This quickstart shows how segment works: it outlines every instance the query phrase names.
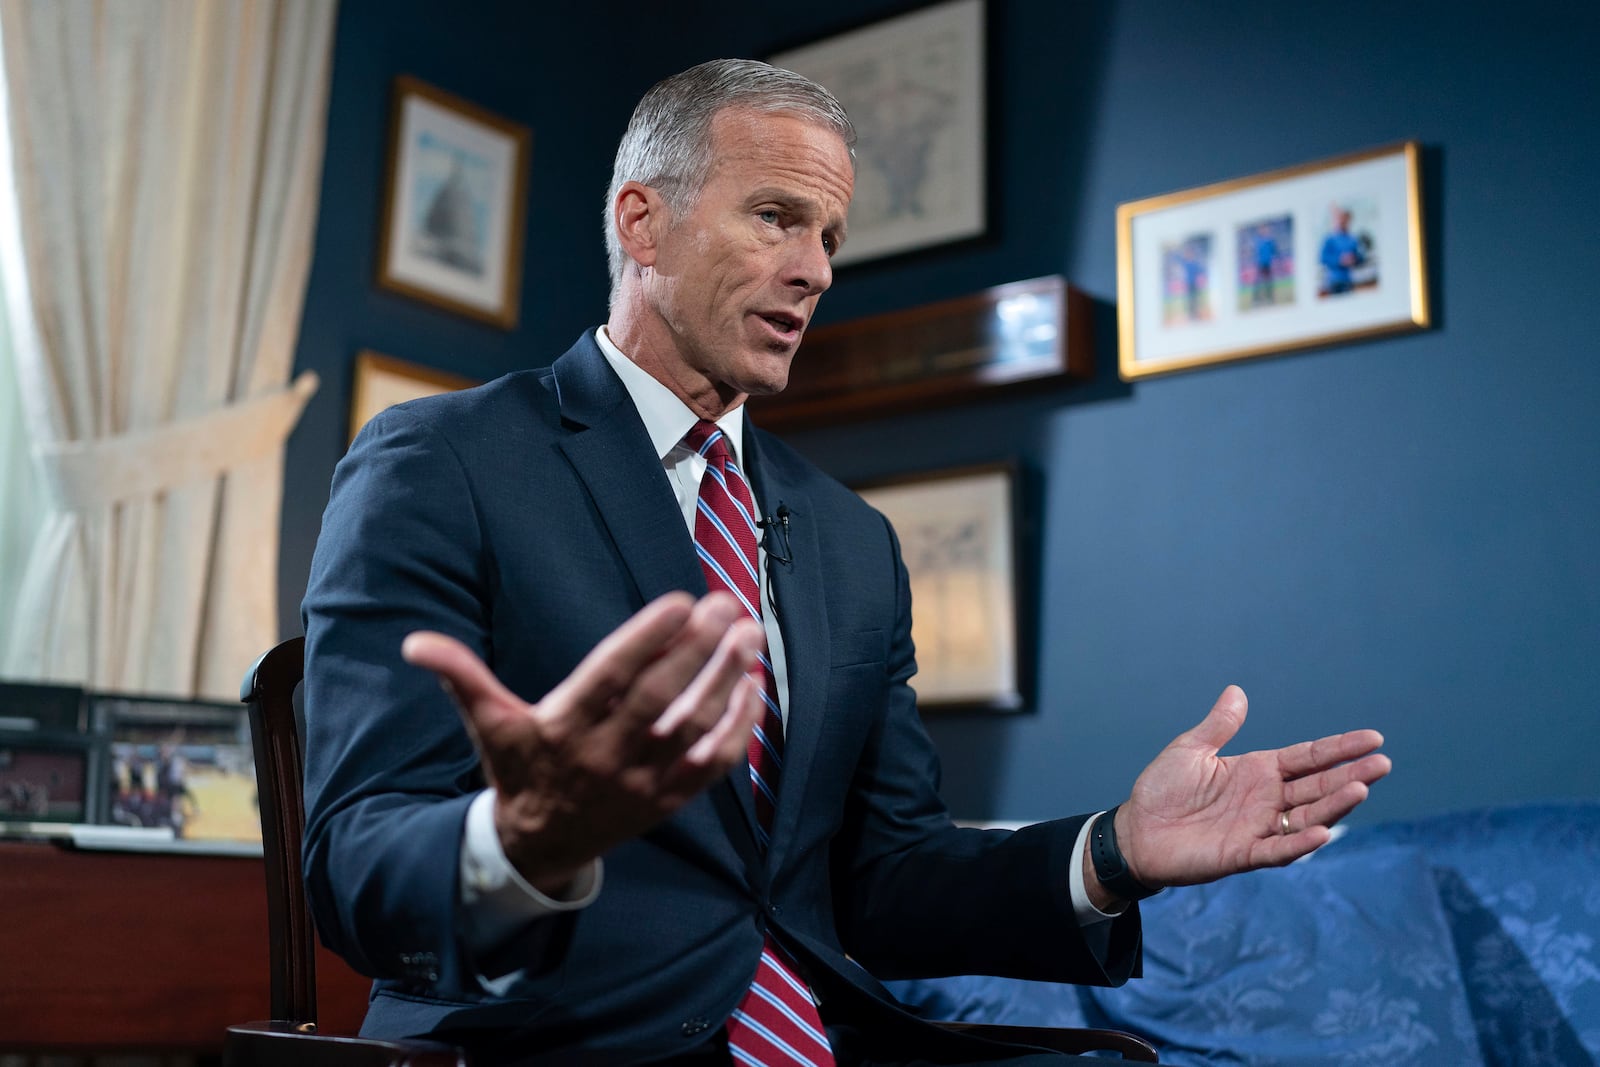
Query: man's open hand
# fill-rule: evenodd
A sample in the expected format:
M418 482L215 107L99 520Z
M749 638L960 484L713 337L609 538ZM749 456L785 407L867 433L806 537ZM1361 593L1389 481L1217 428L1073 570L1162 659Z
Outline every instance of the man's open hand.
M509 692L474 653L453 638L427 631L408 634L401 649L406 662L434 671L453 697L477 746L489 782L496 791L495 822L505 854L526 880L544 892L558 891L590 860L659 823L746 757L746 745L762 708L755 682L748 674L765 642L762 628L729 594L717 592L698 600L679 592L654 600L598 644L562 683L533 705Z
M1139 776L1129 798L1116 812L1116 837L1133 876L1150 887L1201 883L1246 870L1288 864L1331 840L1331 827L1367 798L1369 786L1390 772L1391 760L1377 751L1384 739L1374 730L1357 730L1275 750L1220 757L1219 752L1238 733L1247 715L1246 695L1236 686L1228 686L1202 723L1173 740Z

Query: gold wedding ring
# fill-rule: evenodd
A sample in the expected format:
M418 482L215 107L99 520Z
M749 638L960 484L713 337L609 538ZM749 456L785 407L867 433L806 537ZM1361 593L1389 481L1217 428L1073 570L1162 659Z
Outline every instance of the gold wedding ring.
M1283 835L1287 835L1291 833L1289 815L1287 811L1280 812L1279 822L1280 830Z

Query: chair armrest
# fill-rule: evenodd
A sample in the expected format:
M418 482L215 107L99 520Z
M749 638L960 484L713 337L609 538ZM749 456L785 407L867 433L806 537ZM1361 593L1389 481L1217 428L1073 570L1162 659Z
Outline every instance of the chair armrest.
M464 1052L452 1046L423 1040L383 1040L318 1034L313 1025L280 1021L260 1021L230 1026L224 1038L223 1067L470 1067Z
M1100 1029L1062 1028L942 1021L934 1024L946 1029L1004 1043L1034 1046L1073 1055L1096 1051L1117 1051L1125 1061L1159 1063L1156 1049L1141 1038L1121 1031Z

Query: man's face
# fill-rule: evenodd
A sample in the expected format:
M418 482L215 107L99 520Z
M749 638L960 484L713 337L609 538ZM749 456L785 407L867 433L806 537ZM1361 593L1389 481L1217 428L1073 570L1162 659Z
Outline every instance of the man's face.
M830 257L842 240L854 181L851 159L842 139L825 127L791 115L730 108L718 113L712 124L712 166L693 209L669 221L659 235L647 296L655 318L650 359L680 396L705 399L695 407L731 407L746 396L779 393L787 383L790 363L820 296L832 284Z

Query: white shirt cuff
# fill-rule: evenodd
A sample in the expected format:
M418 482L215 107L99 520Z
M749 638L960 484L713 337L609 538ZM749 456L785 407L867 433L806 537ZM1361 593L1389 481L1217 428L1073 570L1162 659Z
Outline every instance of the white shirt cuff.
M603 881L603 867L599 858L580 871L561 898L551 897L532 886L514 868L502 850L494 823L494 789L486 789L475 797L468 809L460 856L460 884L466 946L475 959L484 956L533 919L585 908L597 898Z
M1128 905L1124 902L1113 911L1103 911L1095 906L1088 896L1083 866L1091 832L1098 819L1106 814L1102 811L1086 821L1080 830L1073 849L1075 860L1071 866L1069 884L1071 900L1078 923L1082 927L1114 919L1126 911Z

